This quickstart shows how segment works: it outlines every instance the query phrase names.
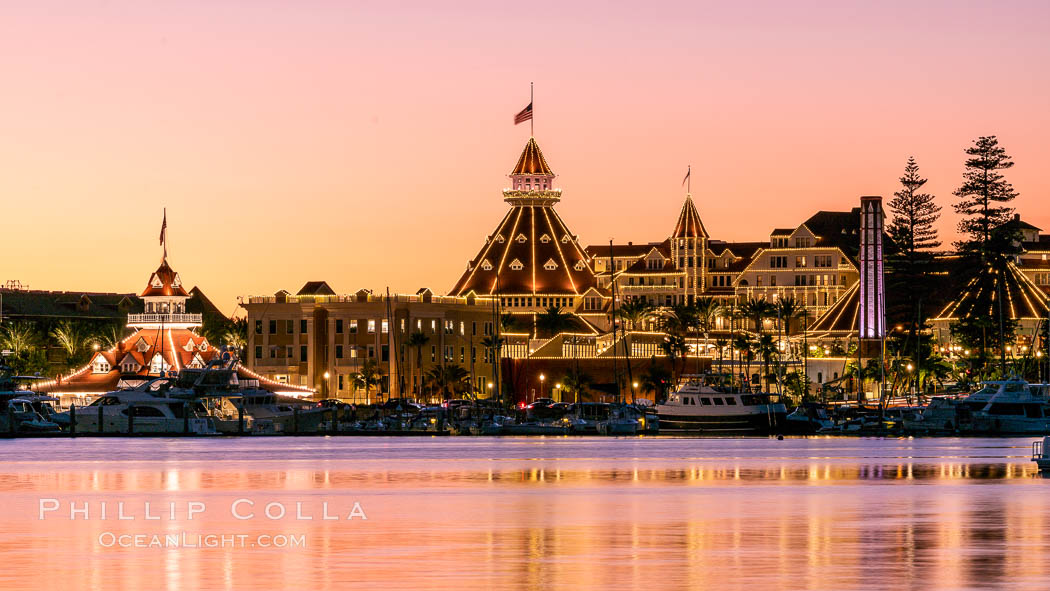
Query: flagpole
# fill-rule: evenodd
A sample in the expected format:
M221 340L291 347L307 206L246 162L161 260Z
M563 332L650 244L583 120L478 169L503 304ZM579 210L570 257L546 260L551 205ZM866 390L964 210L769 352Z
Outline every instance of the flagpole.
M691 195L691 165L687 165L687 195Z
M530 137L534 137L534 115L535 111L534 104L534 83L530 81L530 106L532 110L532 117L530 117Z

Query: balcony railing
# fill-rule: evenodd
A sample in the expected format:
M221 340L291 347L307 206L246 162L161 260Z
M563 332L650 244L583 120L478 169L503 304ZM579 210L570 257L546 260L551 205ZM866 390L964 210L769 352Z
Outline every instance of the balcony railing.
M149 313L151 314L128 314L128 325L141 324L202 324L202 314L189 314L185 313L177 314Z

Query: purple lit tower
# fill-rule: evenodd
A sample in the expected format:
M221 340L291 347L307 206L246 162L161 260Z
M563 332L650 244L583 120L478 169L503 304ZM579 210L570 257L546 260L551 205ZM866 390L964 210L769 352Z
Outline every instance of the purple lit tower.
M886 334L885 293L883 266L883 248L884 214L881 196L861 196L860 228L860 296L859 331L861 341L881 341Z

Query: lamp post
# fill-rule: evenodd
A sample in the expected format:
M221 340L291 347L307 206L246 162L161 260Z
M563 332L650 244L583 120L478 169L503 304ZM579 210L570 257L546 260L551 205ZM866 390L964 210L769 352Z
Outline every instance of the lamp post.
M559 383L555 386L557 392L557 396L556 397L558 402L562 402L562 396L561 391L562 385L563 384Z
M544 386L545 376L542 372L539 376L540 384L540 391L539 396L540 398L544 397Z
M632 403L633 405L636 401L637 396L637 392L639 385L637 381L633 381L635 382L632 382Z
M324 380L323 385L323 398L328 398L329 384L330 377L330 373L326 370L323 375Z

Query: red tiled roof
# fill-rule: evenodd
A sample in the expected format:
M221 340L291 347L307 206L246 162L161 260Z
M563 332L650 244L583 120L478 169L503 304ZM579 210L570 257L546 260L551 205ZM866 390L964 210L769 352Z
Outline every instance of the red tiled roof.
M140 295L140 297L156 296L187 296L189 295L182 286L181 281L177 273L172 270L165 258L159 267L151 276L146 288Z

